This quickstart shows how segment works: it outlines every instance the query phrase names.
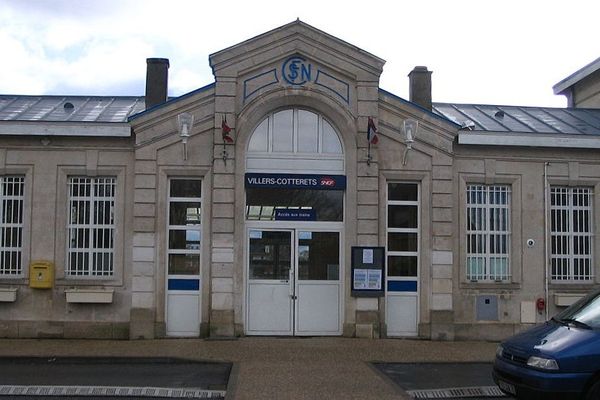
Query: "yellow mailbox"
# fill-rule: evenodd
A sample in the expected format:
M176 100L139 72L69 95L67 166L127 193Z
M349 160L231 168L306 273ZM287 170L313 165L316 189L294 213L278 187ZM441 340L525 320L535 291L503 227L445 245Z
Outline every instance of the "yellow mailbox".
M30 264L29 279L29 286L32 288L52 288L54 280L54 263L47 261L35 261Z

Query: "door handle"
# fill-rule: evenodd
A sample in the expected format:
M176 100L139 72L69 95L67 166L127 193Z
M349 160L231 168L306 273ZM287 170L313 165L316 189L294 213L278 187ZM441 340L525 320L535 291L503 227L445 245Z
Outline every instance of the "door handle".
M289 295L291 299L295 300L295 293L293 285L294 285L294 273L292 269L290 269L289 272L289 281L293 283L290 285L289 286Z
M297 300L297 296L295 295L290 295L290 298L293 300Z

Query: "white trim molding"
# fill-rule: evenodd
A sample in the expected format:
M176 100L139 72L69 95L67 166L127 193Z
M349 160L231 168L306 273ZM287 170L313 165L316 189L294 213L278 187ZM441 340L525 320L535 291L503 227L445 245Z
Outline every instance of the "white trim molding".
M131 126L127 123L106 123L92 122L88 123L50 122L46 122L41 123L37 122L19 121L0 121L0 135L35 136L74 136L97 137L131 137Z
M539 147L570 148L593 148L600 149L600 137L596 136L543 134L494 132L483 132L469 131L467 132L459 132L458 139L458 144L473 145L510 146Z

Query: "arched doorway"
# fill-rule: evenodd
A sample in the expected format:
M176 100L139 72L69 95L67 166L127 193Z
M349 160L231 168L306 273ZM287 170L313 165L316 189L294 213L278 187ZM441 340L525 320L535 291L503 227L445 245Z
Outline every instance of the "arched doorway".
M346 184L344 153L342 143L337 132L325 117L307 109L291 108L270 113L255 128L248 143L245 180L246 206L245 212L246 226L246 319L245 330L248 335L341 335L343 319L343 282L344 200Z

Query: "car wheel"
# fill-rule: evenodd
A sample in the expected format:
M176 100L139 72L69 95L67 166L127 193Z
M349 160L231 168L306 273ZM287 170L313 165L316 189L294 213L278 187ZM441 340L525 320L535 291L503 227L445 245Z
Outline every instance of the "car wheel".
M587 391L585 396L585 400L595 400L600 399L600 378L593 383L593 384Z

